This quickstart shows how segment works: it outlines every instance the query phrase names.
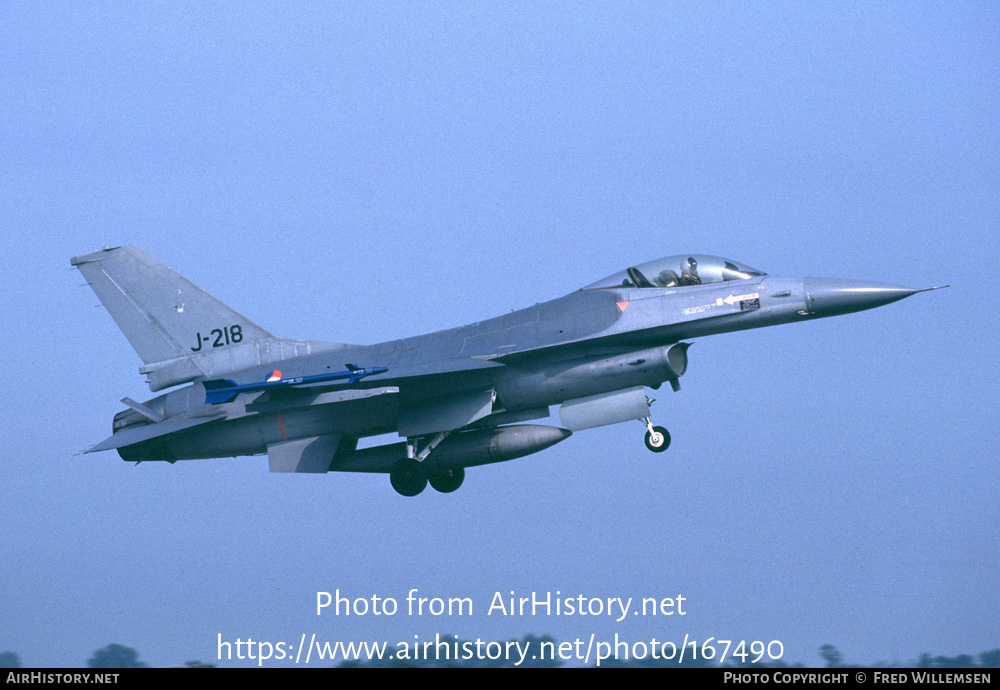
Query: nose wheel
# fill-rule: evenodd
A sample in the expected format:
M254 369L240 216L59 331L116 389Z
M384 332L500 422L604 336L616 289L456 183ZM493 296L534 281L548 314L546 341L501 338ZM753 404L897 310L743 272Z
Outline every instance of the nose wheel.
M667 450L671 442L671 438L667 429L661 426L653 426L649 416L642 420L647 428L647 432L645 436L645 445L650 451L659 453Z

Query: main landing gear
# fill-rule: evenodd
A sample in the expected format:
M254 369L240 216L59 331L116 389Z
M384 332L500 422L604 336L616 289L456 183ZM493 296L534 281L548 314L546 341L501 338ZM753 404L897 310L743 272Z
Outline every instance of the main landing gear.
M390 473L390 481L393 487L399 494L409 497L415 496L421 493L429 483L432 488L441 493L450 493L456 491L463 483L465 476L464 468L458 468L428 475L423 464L412 458L403 458L395 463Z
M395 463L390 472L390 481L394 489L403 496L411 497L420 494L426 487L428 483L438 492L449 493L456 491L463 483L465 476L464 468L458 468L436 472L429 474L423 462L434 448L452 432L440 432L419 454L415 454L415 442L407 442L407 457L401 459Z
M428 483L428 478L425 470L421 463L412 458L403 458L395 463L390 473L390 481L394 489L401 495L411 497L420 494L426 487Z
M431 487L437 491L443 493L450 493L456 491L463 483L465 476L465 472L464 468L457 468L440 474L432 475L428 478Z
M667 429L661 426L653 426L650 418L647 417L640 421L646 426L647 430L645 437L645 445L650 451L659 453L667 450L671 442L671 438Z

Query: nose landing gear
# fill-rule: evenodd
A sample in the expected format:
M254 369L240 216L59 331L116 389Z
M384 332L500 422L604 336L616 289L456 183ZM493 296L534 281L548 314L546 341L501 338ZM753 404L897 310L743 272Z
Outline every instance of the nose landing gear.
M671 442L671 438L667 429L661 426L653 426L650 417L646 417L642 422L646 426L647 430L645 437L645 445L650 451L659 453L667 450Z

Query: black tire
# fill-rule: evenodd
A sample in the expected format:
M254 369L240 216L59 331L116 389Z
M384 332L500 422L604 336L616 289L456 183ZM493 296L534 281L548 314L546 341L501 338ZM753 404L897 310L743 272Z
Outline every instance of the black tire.
M654 437L648 430L645 436L645 443L647 448L653 452L664 452L669 448L671 441L670 435L666 428L659 426L653 426L653 432L659 435L660 444L654 444Z
M458 468L439 474L430 476L428 480L432 488L441 493L450 493L456 491L463 483L465 476L464 468Z
M426 471L420 462L410 458L403 458L394 465L390 473L390 481L393 487L399 494L409 497L418 495L426 488L428 481Z

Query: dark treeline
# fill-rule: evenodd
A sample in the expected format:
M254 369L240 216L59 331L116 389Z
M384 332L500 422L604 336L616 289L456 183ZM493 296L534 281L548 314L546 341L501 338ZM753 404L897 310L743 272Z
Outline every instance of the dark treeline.
M399 668L403 667L464 668L553 668L567 665L563 660L534 658L544 643L551 644L558 650L559 644L552 636L527 635L521 639L508 641L531 651L520 665L517 658L463 658L463 654L451 659L421 659L422 653L412 646L407 658L398 658L394 648L390 647L393 658L342 661L337 668ZM922 654L915 660L887 662L879 661L863 664L849 664L834 645L824 644L818 651L827 668L902 667L929 668L1000 668L1000 648L973 655L963 654L952 657ZM744 664L738 659L730 659L722 664L700 658L686 658L682 664L673 660L647 658L625 660L609 659L602 661L601 668L773 668L799 668L805 665L783 660L753 663L748 656ZM135 649L119 644L111 644L96 651L87 661L88 668L144 668L148 665L139 660L139 654ZM19 668L23 665L18 654L11 651L0 652L0 668ZM189 660L176 666L212 668L215 664ZM462 646L466 642L448 634L459 650L476 648ZM507 642L500 643L506 650Z
M888 662L882 661L865 664L848 664L841 653L833 645L827 644L820 647L819 652L827 668L906 667L925 668L1000 668L1000 648L974 655L960 655L953 657L935 656L925 653L915 660ZM728 659L722 664L700 658L686 658L681 664L676 660L655 659L648 657L641 659L608 659L601 662L600 668L768 668L772 669L789 668L804 668L804 664L785 660L751 663L752 655L742 664L739 659ZM343 661L337 667L346 668L452 667L459 668L514 668L517 659L500 658L495 660L484 659L416 660L411 652L409 659L376 659L365 661ZM534 660L529 657L517 668L558 667L573 664L557 659ZM531 649L540 650L538 643L542 641L555 642L556 649L560 645L550 636L539 637L528 635L518 641L523 648L525 643L531 642Z

